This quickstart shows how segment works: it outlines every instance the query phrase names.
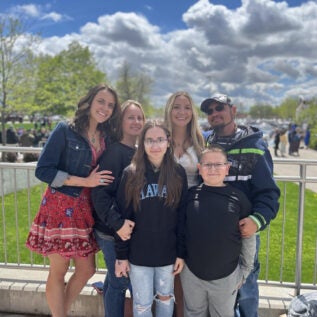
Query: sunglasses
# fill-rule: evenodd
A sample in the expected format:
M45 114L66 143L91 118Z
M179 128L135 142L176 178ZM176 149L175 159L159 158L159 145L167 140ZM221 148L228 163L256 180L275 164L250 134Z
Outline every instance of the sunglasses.
M213 108L210 108L206 109L206 114L208 115L212 115L214 111L219 112L223 111L225 107L225 104L219 104Z

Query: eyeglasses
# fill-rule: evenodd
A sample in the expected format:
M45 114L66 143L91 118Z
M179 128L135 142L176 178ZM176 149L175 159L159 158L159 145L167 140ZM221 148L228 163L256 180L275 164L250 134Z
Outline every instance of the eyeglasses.
M219 104L213 108L210 108L206 109L207 116L208 115L212 115L214 111L219 112L223 111L225 107L225 104Z
M161 146L165 144L168 140L165 138L161 138L161 137L155 140L150 138L144 140L144 144L147 146L153 146L154 144L158 144L156 145Z
M228 162L224 163L201 163L202 168L206 169L207 170L211 170L209 169L215 168L217 170L221 169L222 168L223 168L229 164Z

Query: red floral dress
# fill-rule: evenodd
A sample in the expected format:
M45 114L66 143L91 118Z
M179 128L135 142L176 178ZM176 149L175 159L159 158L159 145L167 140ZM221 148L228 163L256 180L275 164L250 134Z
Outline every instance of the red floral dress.
M89 254L98 252L98 247L93 234L93 230L94 220L92 214L92 204L90 192L90 188L83 188L79 197L74 197L66 195L49 186L43 196L39 210L31 226L26 245L29 249L45 256L56 253L62 256L71 258L78 257L87 257ZM105 148L104 142L101 142L101 148L98 153L91 145L93 156L92 166L96 166L97 160Z

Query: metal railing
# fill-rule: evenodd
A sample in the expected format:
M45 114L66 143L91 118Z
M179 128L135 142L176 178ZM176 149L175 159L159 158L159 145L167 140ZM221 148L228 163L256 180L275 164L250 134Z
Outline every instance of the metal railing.
M308 205L313 206L314 210L317 206L317 160L297 159L274 159L274 167L286 165L287 167L286 175L275 175L275 180L278 181L283 199L280 204L279 215L282 220L281 233L281 240L280 269L279 280L268 280L269 263L269 257L265 256L265 270L264 274L265 278L263 281L259 281L260 284L266 284L274 286L289 286L295 289L296 294L300 294L300 289L317 289L317 218L315 214L310 218L305 218L305 210ZM291 232L293 240L295 241L294 248L295 275L294 282L288 282L283 280L283 269L287 268L284 260L287 235L290 235L285 231L289 210L292 209L297 213L296 223L294 223L295 229ZM261 236L261 243L266 239L266 255L271 247L272 234L272 230L275 220L273 220L270 226L265 230ZM311 252L309 255L311 267L304 266L305 272L308 268L311 273L311 278L307 281L303 282L302 276L303 270L303 266L307 258L307 250L308 245ZM297 184L297 197L287 197L287 184ZM293 208L290 208L289 200L294 200ZM304 231L305 226L307 232Z
M261 249L264 254L261 259L262 269L262 278L259 283L270 285L293 287L299 295L300 289L307 288L317 289L316 283L317 267L317 217L305 219L305 210L308 203L317 205L317 193L306 189L308 184L317 184L317 173L313 173L308 169L317 167L317 160L274 159L275 166L280 165L295 166L289 169L292 175L275 176L281 190L282 196L279 213L281 227L273 228L275 224L274 220L266 230L261 233ZM35 178L34 173L36 162L26 163L16 162L18 163L0 163L0 193L1 197L0 232L0 267L8 267L27 268L40 270L49 268L45 258L31 252L23 246L32 221L38 209L41 198L46 186ZM311 272L311 278L303 277L303 263L307 244L314 254L310 254L310 262L313 268L309 268ZM42 148L0 147L0 152L18 151L19 153L34 152L39 153ZM287 232L289 213L297 214L291 232ZM294 279L289 281L284 279L285 271L290 270L289 266L294 267ZM278 246L280 249L280 260L270 257L269 252ZM298 197L288 197L288 185L293 183ZM271 269L278 267L279 271L276 278L271 278ZM293 248L290 261L286 259L286 251L291 251L287 248ZM280 239L276 240L276 233L280 234ZM286 240L294 241L294 244L287 243ZM103 263L102 257L99 252L100 262ZM304 230L308 224L310 229ZM308 195L313 198L306 199ZM103 271L104 267L97 270ZM288 261L292 263L284 263Z

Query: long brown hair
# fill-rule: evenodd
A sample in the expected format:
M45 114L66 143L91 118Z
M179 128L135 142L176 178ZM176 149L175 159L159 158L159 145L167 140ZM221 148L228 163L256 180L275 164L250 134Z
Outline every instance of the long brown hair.
M125 187L126 201L127 207L131 202L135 211L139 210L140 204L140 194L146 182L145 174L146 172L146 166L151 164L146 153L144 144L146 132L151 128L158 127L164 131L169 142L171 140L169 131L163 123L156 121L148 121L145 125L139 137L138 148L132 159L130 167L130 172L128 175ZM175 161L172 146L169 146L164 156L160 167L160 171L158 183L158 192L162 191L164 185L167 185L167 196L164 204L169 207L176 207L180 200L182 188L182 179L177 171L179 167Z
M71 127L77 132L83 136L89 127L90 108L93 101L98 92L102 90L105 90L109 92L113 95L115 102L113 112L110 118L106 121L98 124L97 128L103 136L108 135L114 139L117 139L117 133L121 111L118 96L115 90L109 86L103 83L101 83L91 88L86 95L81 98L78 103L78 108L75 114Z

